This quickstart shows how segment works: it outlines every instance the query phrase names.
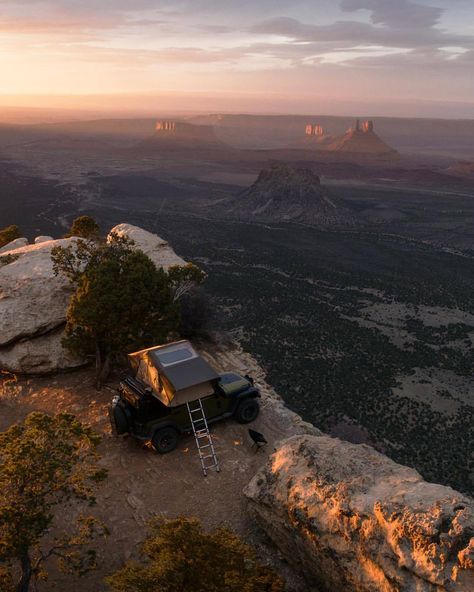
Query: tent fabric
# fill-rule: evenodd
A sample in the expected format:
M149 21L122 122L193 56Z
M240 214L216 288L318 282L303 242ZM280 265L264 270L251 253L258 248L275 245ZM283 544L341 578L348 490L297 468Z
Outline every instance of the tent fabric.
M216 373L202 357L196 357L189 360L175 364L165 368L161 367L159 370L164 373L176 391L199 384L206 381L217 379L219 377ZM150 357L155 363L157 367L160 367L155 361L154 352L150 352Z
M183 340L178 342L150 348L133 353L128 356L136 377L152 389L153 394L166 406L177 406L212 393L219 376L213 369L194 349L189 341Z

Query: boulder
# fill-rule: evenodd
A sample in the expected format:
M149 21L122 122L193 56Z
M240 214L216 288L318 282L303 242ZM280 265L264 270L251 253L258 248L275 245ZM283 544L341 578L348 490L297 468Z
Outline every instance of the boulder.
M39 244L44 242L48 242L49 241L54 240L53 237L48 236L44 235L39 235L41 236L37 236L34 241L35 244Z
M401 466L366 445L356 445L325 436L302 435L290 438L283 442L245 489L252 513L290 562L296 565L322 591L393 592L468 592L474 590L474 501L448 487L425 482L414 469Z
M67 278L54 276L51 258L51 249L55 246L67 246L77 239L60 239L22 247L8 252L18 257L9 264L0 267L0 347L9 345L22 339L35 337L46 333L64 324L71 291Z
M74 237L56 240L42 235L36 239L34 244L19 245L17 241L26 241L26 239L17 239L3 249L1 255L13 255L0 265L0 368L14 372L29 374L46 373L76 367L83 361L71 355L60 345L66 320L66 313L72 291L67 279L62 276L55 277L50 254L53 247L70 245L79 239ZM129 237L135 241L136 247L142 249L154 262L157 266L167 268L172 265L185 263L166 242L158 236L131 225L122 224L112 229L118 234Z
M29 244L28 239L23 237L24 238L18 238L8 243L1 248L0 249L0 253L3 254L7 253L7 252L21 248Z
M61 341L64 333L62 325L61 327L44 335L30 339L23 339L7 347L0 347L0 369L4 369L14 373L27 374L46 374L56 371L70 369L84 365L84 360L72 354L62 346Z
M124 236L134 241L136 248L142 251L154 262L157 267L161 267L167 270L170 266L177 265L186 265L185 261L175 253L169 243L157 235L138 227L127 223L123 223L116 226L110 231L109 236L113 233L119 236Z

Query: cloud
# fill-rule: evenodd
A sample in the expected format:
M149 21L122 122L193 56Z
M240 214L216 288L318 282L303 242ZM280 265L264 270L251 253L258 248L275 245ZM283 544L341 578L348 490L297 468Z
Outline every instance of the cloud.
M436 28L406 29L395 27L378 26L357 21L337 21L328 25L316 25L302 23L294 18L280 17L263 21L252 27L251 31L256 33L282 36L299 43L306 42L333 42L347 46L351 44L373 44L383 46L413 49L417 47L438 47L450 45L457 45L470 47L474 46L474 37L447 32Z
M373 24L397 28L428 28L432 27L438 23L444 11L442 8L424 5L413 2L409 0L342 0L340 6L343 11L348 12L352 12L364 9L371 11L371 20Z

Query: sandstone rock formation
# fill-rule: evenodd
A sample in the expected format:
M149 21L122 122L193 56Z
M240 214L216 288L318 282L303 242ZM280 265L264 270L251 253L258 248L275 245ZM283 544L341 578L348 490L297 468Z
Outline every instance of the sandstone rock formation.
M345 203L329 194L325 187L321 185L319 177L309 169L297 169L284 164L275 164L268 169L262 170L254 184L238 196L226 204L226 211L239 218L247 220L259 220L271 222L279 222L290 221L320 226L347 225L353 225L357 223L356 216Z
M314 124L307 124L305 128L305 136L304 141L294 145L294 147L298 147L302 148L307 147L319 147L324 146L330 143L333 139L333 137L326 133L322 125L316 123Z
M51 240L16 248L1 253L2 257L13 256L6 259L7 263L0 266L0 368L11 372L39 374L75 367L85 362L65 351L61 344L71 290L66 278L54 276L51 259L51 249L56 246L68 246L78 239L74 238ZM120 224L110 231L134 240L136 248L143 250L157 266L167 268L172 265L184 264L184 260L177 256L167 242L158 236L128 224Z
M286 557L315 582L321 591L392 592L440 592L449 591L468 592L474 590L474 501L447 487L425 482L415 470L397 464L366 445L356 445L325 436L293 436L282 443L265 466L252 480L245 491L252 511L266 532L280 548Z
M387 144L375 133L373 121L364 121L361 127L358 119L356 125L348 130L345 134L328 145L327 150L335 152L340 152L355 158L368 158L380 160L393 160L399 157L398 152Z
M159 152L164 150L169 151L194 151L198 149L208 151L221 151L231 150L229 146L220 141L215 134L213 126L209 125L196 125L181 121L163 120L156 123L154 134L135 147L140 151Z
M39 235L41 236L37 236L34 241L35 244L39 244L44 242L48 242L49 241L54 240L53 237L45 235Z
M53 240L26 246L2 253L2 256L10 255L14 257L11 262L0 267L0 369L23 373L42 373L77 366L81 361L65 352L60 344L65 321L66 311L71 293L70 286L65 278L54 276L51 259L51 249L55 246L68 246L77 239L70 239Z
M17 249L21 248L27 245L28 245L28 239L23 237L14 240L5 245L1 248L0 249L0 253L4 253Z
M113 233L119 236L124 236L134 241L136 248L142 251L154 262L157 267L161 267L167 270L170 266L177 265L185 265L185 261L175 253L169 243L157 235L136 226L126 223L121 223L110 230L109 237Z
M51 251L54 246L67 246L74 243L76 239L71 238L50 241L38 244L26 246L2 253L2 255L14 255L16 259L0 268L0 347L6 346L26 337L30 338L45 334L63 324L65 319L65 313L71 292L67 280L61 277L54 276L51 258Z

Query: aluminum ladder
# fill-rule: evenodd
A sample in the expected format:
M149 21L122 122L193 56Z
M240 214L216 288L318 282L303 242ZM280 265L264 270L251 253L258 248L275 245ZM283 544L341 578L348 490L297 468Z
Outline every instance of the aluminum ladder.
M193 408L189 402L186 403L201 464L202 469L204 476L207 476L207 471L214 468L216 472L220 472L220 468L212 439L203 407L201 399L193 402Z

